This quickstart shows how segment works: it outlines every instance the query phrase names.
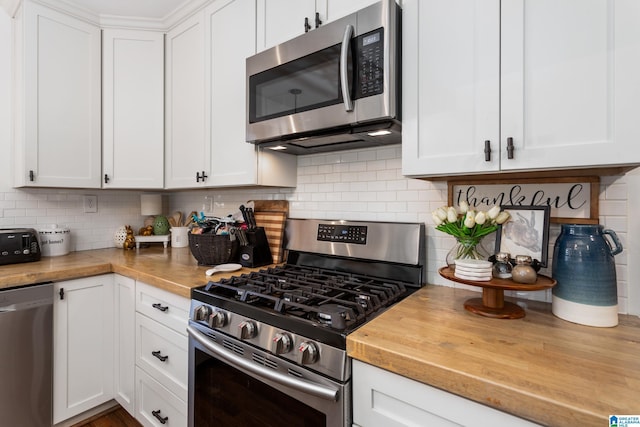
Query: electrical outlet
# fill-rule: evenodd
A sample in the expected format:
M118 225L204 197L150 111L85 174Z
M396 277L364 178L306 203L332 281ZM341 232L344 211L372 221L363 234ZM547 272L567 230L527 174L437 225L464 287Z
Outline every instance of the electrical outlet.
M84 213L97 213L97 196L93 195L86 195L84 196L83 197L83 201Z

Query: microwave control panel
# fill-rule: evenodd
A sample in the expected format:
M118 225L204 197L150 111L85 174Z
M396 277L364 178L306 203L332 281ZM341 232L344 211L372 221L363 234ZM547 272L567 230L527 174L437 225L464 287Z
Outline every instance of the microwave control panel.
M320 224L318 227L317 241L323 241L336 242L358 244L366 244L367 238L367 226L344 225L324 224Z
M356 88L355 99L362 98L383 93L384 63L384 52L383 48L384 36L384 28L380 28L365 34L361 35L356 38L358 81Z

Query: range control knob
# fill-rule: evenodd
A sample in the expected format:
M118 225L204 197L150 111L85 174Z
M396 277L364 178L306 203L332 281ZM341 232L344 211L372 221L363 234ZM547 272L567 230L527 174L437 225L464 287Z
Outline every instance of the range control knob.
M227 323L227 317L226 313L220 310L214 309L209 315L208 319L208 323L211 328L219 328L224 327Z
M291 335L285 332L280 332L275 335L272 339L270 345L270 349L272 353L277 354L281 354L288 353L292 348L293 341Z
M211 308L210 307L205 305L202 305L194 309L193 315L193 319L191 320L198 321L207 321L209 316L211 312Z
M297 360L299 364L306 365L313 364L318 360L319 356L319 351L316 345L312 342L305 341L300 344L297 349Z
M244 320L238 324L237 334L237 338L242 340L254 338L257 334L257 326L255 322L251 320Z

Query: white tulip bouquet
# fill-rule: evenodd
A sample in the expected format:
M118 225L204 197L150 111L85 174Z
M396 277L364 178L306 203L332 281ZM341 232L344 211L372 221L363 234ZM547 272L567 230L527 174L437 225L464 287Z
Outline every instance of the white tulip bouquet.
M451 206L445 207L441 207L432 212L432 215L436 229L446 233L455 237L458 243L447 256L447 263L453 267L453 260L462 258L487 259L479 248L479 244L483 237L496 231L500 225L506 222L510 219L510 214L506 211L502 211L499 206L494 206L487 211L477 211L470 209L467 202L462 201L459 205L459 210Z

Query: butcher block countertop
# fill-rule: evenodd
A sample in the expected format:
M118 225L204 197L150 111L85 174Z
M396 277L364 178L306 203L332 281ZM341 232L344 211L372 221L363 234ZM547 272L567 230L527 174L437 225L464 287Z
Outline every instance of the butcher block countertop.
M41 261L0 266L0 289L16 286L52 281L60 281L108 273L117 273L146 283L190 299L190 292L192 288L204 285L209 281L260 269L243 268L234 272L218 273L209 277L204 274L211 267L199 266L188 248L163 248L160 244L137 250L107 249L74 252L58 257L42 257Z
M526 301L526 317L514 320L485 318L465 311L463 305L466 298L479 296L475 292L438 286L427 286L347 336L347 353L355 359L542 424L554 426L608 426L608 415L640 415L640 318L633 316L620 315L620 324L613 328L598 328L574 324L552 316L550 304Z
M464 300L480 295L475 292L438 286L426 286L347 336L347 351L351 357L395 373L545 425L562 426L607 426L609 414L640 415L640 318L620 315L620 325L614 328L596 328L569 323L551 315L549 304L527 301L525 318L513 320L490 319L467 312L463 309ZM77 252L58 257L46 257L38 262L0 266L0 289L48 281L59 281L114 272L133 278L190 299L190 289L207 284L206 267L198 266L188 248L166 248L152 246L138 250L107 249ZM211 279L215 280L255 270L244 268L237 272L217 273Z

